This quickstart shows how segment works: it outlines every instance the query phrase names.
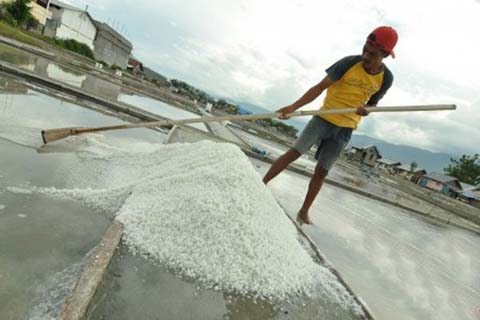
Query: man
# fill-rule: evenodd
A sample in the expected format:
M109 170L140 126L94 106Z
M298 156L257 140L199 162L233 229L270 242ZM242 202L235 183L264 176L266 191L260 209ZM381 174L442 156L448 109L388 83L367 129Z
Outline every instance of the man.
M367 116L368 112L364 105L375 106L391 86L393 81L393 76L389 69L383 64L383 59L389 56L395 57L393 50L397 42L398 36L396 31L392 27L382 26L377 28L368 36L361 55L348 56L340 60L327 69L325 78L319 83L307 91L302 97L292 104L277 110L282 113L281 119L288 119L291 113L316 99L327 88L327 93L321 109L354 108L351 114L330 114L312 117L293 147L275 161L263 179L265 185L294 161L311 148L314 144L318 145L315 157L317 161L314 173L309 184L308 190L303 204L297 215L297 222L311 224L308 212L323 183L324 179L338 157L349 141L353 130L357 128L362 116Z

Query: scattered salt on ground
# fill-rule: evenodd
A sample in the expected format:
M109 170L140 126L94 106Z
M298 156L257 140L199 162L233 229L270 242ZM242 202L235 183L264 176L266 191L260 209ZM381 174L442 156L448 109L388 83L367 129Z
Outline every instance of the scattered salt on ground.
M361 314L361 309L328 269L316 263L298 240L298 233L252 166L248 159L239 148L230 144L220 144L207 141L192 144L156 145L147 144L129 146L128 150L112 147L92 137L89 145L77 152L81 156L89 155L91 161L84 169L80 165L86 161L78 162L74 169L80 170L89 178L87 171L95 172L97 180L91 182L92 188L61 190L54 188L32 188L58 198L79 200L93 207L118 211L117 218L125 227L124 240L133 252L152 258L181 274L215 289L274 300L282 300L301 295L314 298L320 295L332 297L345 308Z
M67 296L71 291L83 268L91 252L90 252L78 263L71 265L59 272L47 278L45 282L34 290L33 307L29 316L28 320L54 320L58 319L64 303Z
M2 139L18 144L28 147L35 148L40 147L43 143L40 133L41 129L36 128L32 128L18 125L12 125L11 123L12 119L7 118L0 116L0 120L3 121L0 130L0 139Z
M26 218L27 216L28 215L24 214L20 213L22 214L17 214L18 217L22 218Z
M2 204L0 204L0 210L6 209L5 208L6 206Z
M32 194L32 190L24 188L11 186L10 187L6 187L6 191L7 190L13 193L20 194Z

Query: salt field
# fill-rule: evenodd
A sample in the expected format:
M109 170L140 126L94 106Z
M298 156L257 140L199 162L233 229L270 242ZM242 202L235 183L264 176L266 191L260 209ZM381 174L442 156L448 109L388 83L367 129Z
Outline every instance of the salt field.
M42 319L55 316L79 274L88 254L99 240L112 219L117 215L122 216L120 208L137 197L141 204L148 186L139 193L123 188L119 181L129 182L122 178L132 174L131 187L138 184L140 172L135 173L135 168L149 168L147 164L138 167L139 158L163 164L162 159L145 157L144 152L169 147L161 145L166 135L146 129L110 132L105 135L78 136L41 147L40 129L61 126L89 126L121 123L122 120L101 114L31 89L12 79L6 79L0 115L3 125L0 131L2 148L10 156L1 158L1 214L4 242L1 259L9 263L0 265L0 275L7 278L5 290L1 290L0 316L7 319L23 318ZM322 311L327 306L346 319L351 319L349 308L359 311L350 297L328 270L320 266L297 239L297 232L278 206L274 211L281 219L283 227L292 235L289 241L277 243L266 223L244 218L231 223L230 229L223 230L218 223L211 226L228 238L234 234L243 235L239 226L263 226L262 232L257 234L259 245L253 246L248 237L232 238L239 242L229 247L232 261L236 259L240 267L254 268L248 273L223 271L223 279L220 271L214 268L199 272L193 259L182 262L191 268L179 268L166 264L169 273L185 278L178 283L196 281L194 288L222 296L228 292L241 294L231 301L247 299L247 305L256 305L248 296L283 300L288 294L292 297L301 292L308 299L318 299L323 302L313 309ZM299 269L295 281L289 282L290 273L284 273L283 285L276 286L273 275L266 272L283 261L279 252L268 260L263 256L277 245L291 246L292 258L303 252L297 263L306 262L310 269ZM129 247L128 256L137 251L150 254L148 244L133 240L136 233L126 227L125 243ZM176 248L172 240L172 247L168 247L171 261L180 261L182 246ZM256 176L256 185L266 191L250 164L242 153L236 151L235 155L243 157L243 166L251 166L250 173ZM235 251L241 245L245 246L244 251L254 259L247 263ZM33 261L24 265L21 273L14 272L21 261L15 256L28 257ZM124 214L125 225L135 230L135 218ZM259 256L271 262L270 269L254 263ZM262 286L247 280L263 272ZM112 167L113 158L122 159L119 164L130 163L130 167ZM221 260L222 251L213 250L213 260ZM144 156L129 161L124 158L130 153ZM70 235L65 229L72 228L73 223L77 232ZM192 235L191 229L185 229L183 238ZM110 183L108 195L104 192L106 180ZM16 242L16 237L34 242ZM45 253L64 248L59 254ZM69 213L59 220L64 208ZM159 156L168 157L168 152L159 152ZM270 194L270 205L277 205ZM279 268L276 272L285 272L290 269ZM175 173L180 167L173 167L171 171ZM206 229L205 236L214 229ZM278 220L270 213L269 219ZM51 233L49 225L57 231ZM160 268L154 262L151 267ZM10 244L10 240L15 241L16 245ZM37 240L32 234L39 234ZM213 153L212 159L219 157ZM174 250L179 250L177 257ZM60 222L62 228L56 226Z
M88 319L363 319L362 309L334 274L319 261L309 244L290 221L301 205L308 185L308 177L288 171L282 173L265 188L260 179L269 167L268 163L246 157L236 145L206 141L164 145L168 134L148 129L124 130L72 137L44 146L40 134L41 129L75 126L97 126L127 123L128 119L99 106L73 100L0 73L0 299L0 319L55 319L91 253L114 220L124 224L124 237L115 254L106 276L87 313ZM480 278L479 235L416 216L411 213L326 184L312 208L311 215L314 225L302 228L355 293L365 302L375 319L478 319L474 312L480 303ZM118 100L169 118L193 117L191 113L150 98L118 92ZM235 131L246 142L259 145L277 156L285 147L253 135ZM346 173L338 167L332 177L339 178ZM16 53L2 53L15 63ZM73 85L76 78L58 76ZM311 159L305 159L305 166L314 164Z

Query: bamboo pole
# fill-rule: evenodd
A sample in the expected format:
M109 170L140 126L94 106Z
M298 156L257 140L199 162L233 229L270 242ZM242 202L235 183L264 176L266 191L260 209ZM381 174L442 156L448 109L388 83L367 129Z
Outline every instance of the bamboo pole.
M256 120L277 118L282 115L278 111L272 113L241 115L232 115L212 117L205 117L185 119L175 120L166 120L151 122L146 122L134 124L128 124L88 128L63 128L46 130L42 130L42 136L44 143L47 143L65 138L73 135L112 130L116 130L136 128L148 128L166 126L189 124L197 123L218 122L230 120L233 121L252 121ZM456 105L444 105L401 106L379 107L367 107L368 112L402 112L425 111L452 110L456 110ZM342 114L355 113L357 108L345 108L341 109L316 110L308 111L299 111L288 114L288 117L293 117L317 115L332 114Z

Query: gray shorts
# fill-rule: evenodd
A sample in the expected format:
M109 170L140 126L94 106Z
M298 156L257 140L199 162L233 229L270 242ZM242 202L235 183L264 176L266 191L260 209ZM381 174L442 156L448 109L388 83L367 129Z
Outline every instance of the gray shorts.
M336 160L342 151L347 145L351 137L353 129L349 128L339 127L317 116L313 116L304 129L294 145L293 148L302 154L306 153L314 144L318 146L315 156L315 158L320 166L326 170L330 170Z

